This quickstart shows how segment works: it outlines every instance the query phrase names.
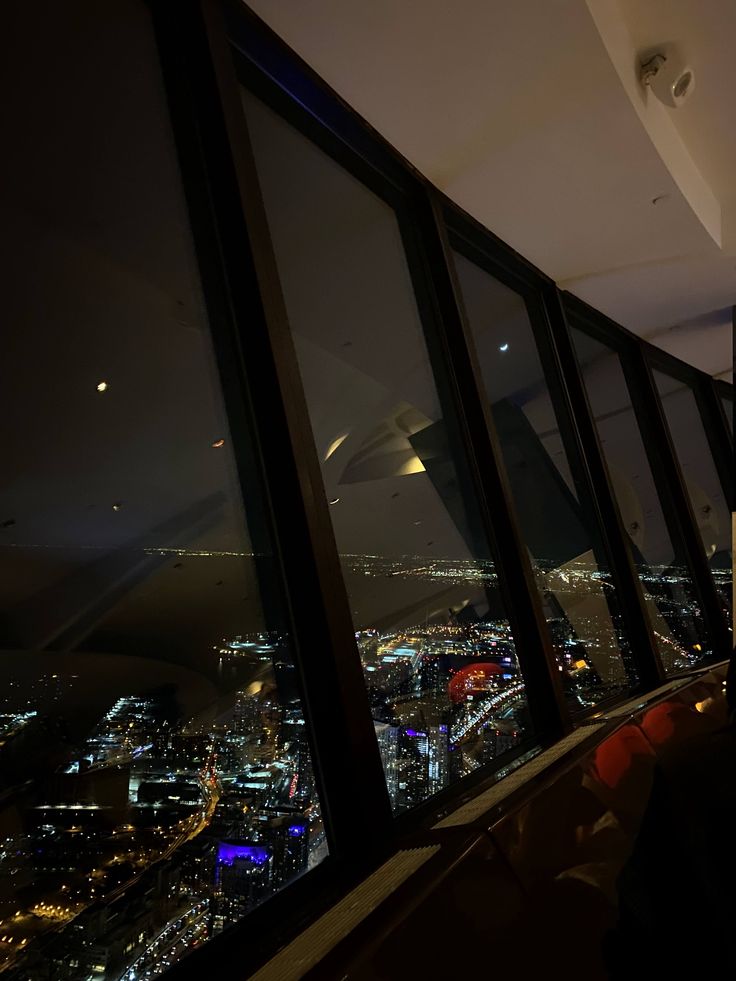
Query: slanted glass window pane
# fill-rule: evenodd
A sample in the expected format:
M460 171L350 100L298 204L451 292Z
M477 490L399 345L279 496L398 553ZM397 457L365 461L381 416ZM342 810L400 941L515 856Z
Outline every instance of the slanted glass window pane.
M14 0L4 24L7 78L0 174L6 252L1 263L4 324L0 397L4 425L0 597L0 773L0 956L19 978L151 978L281 888L327 853L302 712L265 530L243 507L232 439L221 395L148 6L136 0L29 4ZM249 502L259 497L255 479L246 477Z
M454 252L456 268L490 406L504 456L518 519L532 562L567 696L573 710L589 707L629 686L634 671L616 604L615 590L607 569L601 565L597 537L572 476L524 298L458 252Z
M712 653L692 581L680 548L671 537L632 404L624 372L618 355L580 330L574 329L572 333L600 440L623 522L629 536L632 552L643 588L649 617L665 672L671 673L688 668Z
M728 427L732 434L734 430L734 401L732 397L725 396L721 396L722 405L726 416Z
M732 560L731 517L711 452L702 420L692 388L677 379L658 371L653 371L655 381L705 551L717 589L724 605L730 616L732 596Z
M287 309L317 447L392 804L396 812L409 808L516 745L530 726L512 635L498 588L497 575L481 532L474 500L467 487L452 417L435 378L394 210L252 96L243 98Z

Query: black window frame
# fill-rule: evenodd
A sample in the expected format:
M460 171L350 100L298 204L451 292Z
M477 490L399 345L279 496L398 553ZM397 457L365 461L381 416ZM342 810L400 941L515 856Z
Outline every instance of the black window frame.
M498 440L488 408L450 253L452 235L463 234L492 267L487 270L530 299L534 330L560 426L594 505L639 673L638 692L652 691L664 677L643 604L642 594L569 334L571 324L602 340L622 357L645 441L654 443L650 463L658 488L668 486L668 514L687 559L719 658L730 656L731 640L702 550L696 525L651 373L655 367L692 385L729 506L733 509L733 443L720 398L733 398L733 388L662 352L554 285L552 280L441 194L239 0L150 0L213 338L219 362L227 366L223 383L239 469L255 472L266 493L266 523L276 543L277 565L287 601L314 762L331 847L330 859L248 914L246 918L166 972L166 979L187 978L200 969L251 971L393 850L399 837L425 843L431 820L495 781L502 757L415 810L392 819L337 553L280 288L238 90L239 80L401 214L402 233L423 323L430 323L448 372L449 395L461 429L462 444L517 643L538 743L552 743L571 730L532 572L513 507ZM361 780L345 786L345 760L361 760ZM302 656L317 636L320 658ZM329 740L324 720L331 715Z
M728 628L703 549L695 518L651 370L660 367L668 374L675 371L678 379L699 389L714 390L713 379L649 343L569 293L562 293L562 299L570 325L605 346L620 359L633 409L646 451L649 465L662 508L668 532L677 553L682 555L697 596L716 659L724 659L730 656L731 642Z
M228 22L238 81L395 211L438 389L444 380L449 390L440 401L452 404L471 485L481 507L481 522L499 573L500 588L514 633L526 650L538 652L520 661L522 673L539 697L530 704L536 739L545 745L570 729L541 612L529 588L534 578L525 552L517 547L521 538L513 512L494 429L480 394L478 373L467 352L467 343L452 270L448 264L446 233L441 223L439 194L388 145L365 127L352 110L312 77L312 71L302 64L300 99L295 101L277 78L281 42L266 30L267 37L253 34L239 7ZM502 516L492 524L489 513ZM514 542L513 553L507 549L508 539Z
M616 501L611 490L605 462L595 431L584 425L591 416L582 380L573 362L574 354L566 317L559 304L555 284L524 260L518 261L516 256L478 223L455 205L445 208L452 246L477 266L518 294L524 301L546 384L560 429L560 434L585 520L584 524L593 537L592 548L598 564L610 573L616 592L616 602L623 620L629 651L620 650L630 681L628 692L642 692L661 682L664 676L656 645L645 611L643 592L636 576L632 576L633 560ZM593 709L575 715L576 722L601 712L606 703L597 703ZM471 337L467 343L475 350Z

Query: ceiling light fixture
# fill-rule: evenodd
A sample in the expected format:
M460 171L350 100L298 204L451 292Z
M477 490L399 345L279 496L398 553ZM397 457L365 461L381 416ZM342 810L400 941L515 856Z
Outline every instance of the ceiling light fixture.
M695 84L695 75L679 48L674 45L662 45L643 56L639 69L639 78L642 85L649 88L664 105L670 108L679 108L692 94Z

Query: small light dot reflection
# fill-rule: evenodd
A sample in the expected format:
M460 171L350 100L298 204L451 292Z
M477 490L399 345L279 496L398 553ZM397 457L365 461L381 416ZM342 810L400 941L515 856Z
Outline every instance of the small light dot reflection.
M112 506L113 511L120 511L122 507L122 502L114 502Z
M509 350L509 346L508 342L503 344L499 346L499 351L503 353L507 352Z
M105 392L108 388L108 383L105 381L100 381L97 385L96 387L98 392L103 393L101 392Z
M220 438L212 442L212 448L220 448L224 446L225 442L224 438Z
M340 497L336 497L329 500L329 505L333 505L337 504L340 500Z

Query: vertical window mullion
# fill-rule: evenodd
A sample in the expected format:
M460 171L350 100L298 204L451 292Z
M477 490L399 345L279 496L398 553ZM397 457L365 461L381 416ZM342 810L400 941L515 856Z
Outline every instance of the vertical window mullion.
M722 422L726 429L727 441L727 445L730 449L730 459L733 459L734 440L733 435L734 409L734 404L733 385L721 379L713 379L712 382L714 390L722 411Z
M554 345L556 349L582 456L588 472L599 517L598 521L606 550L610 558L612 574L619 594L630 648L639 676L641 686L646 690L660 685L665 675L645 606L645 600L616 499L612 490L607 466L603 455L568 323L563 298L553 285L547 292L546 301Z
M713 458L730 513L736 510L736 502L734 498L734 470L733 447L723 405L718 395L712 379L702 378L693 385L693 389Z
M648 360L643 345L634 344L622 356L633 404L650 457L650 464L662 496L677 526L677 532L700 603L703 615L716 655L723 658L730 657L731 640L700 537L695 516Z
M331 851L337 856L365 851L366 841L381 842L390 833L391 812L345 589L283 299L235 73L218 3L213 0L196 0L168 14L159 8L160 34L188 43L192 49L184 63L179 52L169 51L168 63L180 86L192 99L188 108L198 144L200 178L198 211L209 210L207 218L214 226L240 360L242 398L249 403L291 617L297 663Z
M571 726L533 572L515 514L498 438L483 390L480 371L457 280L442 209L437 196L431 189L418 184L414 207L418 246L426 270L425 287L435 308L446 359L454 385L456 408L464 432L465 452L470 464L480 503L481 518L487 538L495 547L495 556L514 633L515 642L535 731L542 742L553 741L569 730Z

